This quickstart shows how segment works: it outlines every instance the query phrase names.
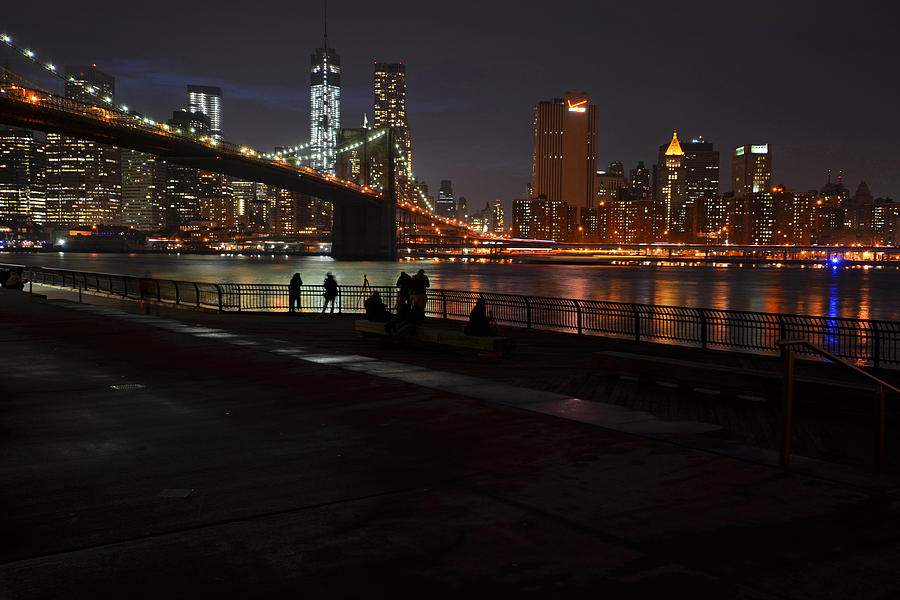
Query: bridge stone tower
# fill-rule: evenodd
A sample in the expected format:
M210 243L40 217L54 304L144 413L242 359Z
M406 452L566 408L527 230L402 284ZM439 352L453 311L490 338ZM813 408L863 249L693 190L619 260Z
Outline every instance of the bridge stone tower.
M390 127L385 136L387 152L386 182L384 193L385 201L379 203L358 199L333 203L332 256L339 260L397 260L397 235L395 157L394 147L396 132Z

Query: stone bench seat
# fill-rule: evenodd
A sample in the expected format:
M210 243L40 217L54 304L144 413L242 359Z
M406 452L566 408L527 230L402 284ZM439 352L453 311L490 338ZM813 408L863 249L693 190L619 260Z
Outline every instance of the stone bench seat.
M465 335L462 331L458 331L419 326L412 338L427 343L449 346L481 352L498 353L507 354L512 348L512 340L506 337L486 336L475 336ZM387 336L384 323L361 319L355 321L354 326L355 330L368 335L374 335Z

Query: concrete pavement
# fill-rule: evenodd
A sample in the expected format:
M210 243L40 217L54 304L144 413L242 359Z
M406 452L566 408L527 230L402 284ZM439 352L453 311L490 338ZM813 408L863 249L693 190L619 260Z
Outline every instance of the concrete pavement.
M341 351L320 334L318 345L291 340L318 326L315 315L240 317L258 324L232 328L227 316L182 313L153 316L34 299L4 290L0 295L0 342L2 346L0 500L3 505L0 596L14 598L99 596L178 597L219 594L269 597L301 592L314 597L387 596L410 591L446 597L464 590L546 596L604 592L628 597L672 592L712 598L887 597L900 591L893 569L900 555L899 497L881 488L866 488L793 473L595 424L604 421L552 412L573 398L515 394L479 380L448 379L440 353L419 353L414 362ZM648 427L655 419L618 410L608 425ZM709 427L677 425L665 435L702 437Z

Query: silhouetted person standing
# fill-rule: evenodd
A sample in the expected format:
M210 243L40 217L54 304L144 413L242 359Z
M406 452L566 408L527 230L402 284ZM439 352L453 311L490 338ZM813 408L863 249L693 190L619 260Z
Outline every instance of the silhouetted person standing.
M324 290L324 301L322 311L323 316L327 307L330 302L331 306L330 314L333 314L334 310L334 303L338 293L338 288L337 283L332 273L328 272L323 284Z
M420 307L424 315L427 301L426 288L430 287L430 283L423 269L419 269L415 276L411 277L413 300L414 304Z
M410 299L410 293L412 286L412 279L404 270L400 275L397 281L396 286L398 290L396 307L396 311L398 314L408 306Z
M289 312L295 312L295 303L297 312L301 311L301 293L303 282L299 273L295 273L292 277L289 284Z
M380 322L387 323L390 319L390 315L387 311L386 307L380 296L379 291L375 291L365 300L364 304L365 312L367 320L374 322Z

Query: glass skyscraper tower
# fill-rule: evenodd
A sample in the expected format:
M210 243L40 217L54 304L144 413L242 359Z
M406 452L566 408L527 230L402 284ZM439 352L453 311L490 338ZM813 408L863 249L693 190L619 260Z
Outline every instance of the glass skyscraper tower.
M327 47L327 33L324 37L323 47L317 49L311 57L310 118L310 141L311 167L319 171L331 174L335 174L335 150L340 129L340 59L334 49Z
M210 132L213 137L217 139L223 139L222 128L222 90L218 87L211 86L187 85L190 111L202 113L208 116L210 120Z

